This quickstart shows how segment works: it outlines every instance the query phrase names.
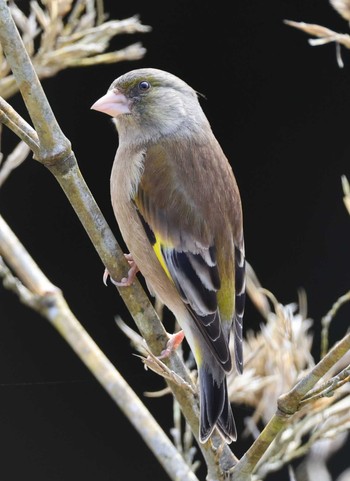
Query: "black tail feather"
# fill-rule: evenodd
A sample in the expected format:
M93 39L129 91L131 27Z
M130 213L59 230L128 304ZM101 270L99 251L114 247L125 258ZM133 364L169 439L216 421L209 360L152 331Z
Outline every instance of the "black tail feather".
M216 426L228 444L229 442L236 440L237 436L235 424L231 408L228 397L226 378L224 372L219 382L215 380L210 372L205 367L199 368L200 396L200 440L202 443L206 442Z
M229 402L227 388L227 384L226 379L222 382L222 386L225 392L225 400L222 412L217 422L217 426L219 430L225 439L227 443L231 443L232 441L236 441L237 437L237 432L235 423L231 407Z

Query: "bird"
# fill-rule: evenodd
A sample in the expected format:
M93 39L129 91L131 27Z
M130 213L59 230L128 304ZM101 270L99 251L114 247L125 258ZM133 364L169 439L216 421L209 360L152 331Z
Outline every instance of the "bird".
M170 72L154 68L141 68L127 72L114 80L107 92L92 105L91 109L110 115L118 134L118 146L110 177L111 202L120 232L129 252L127 258L131 267L127 276L117 284L127 286L131 284L137 271L141 272L150 290L175 316L194 356L197 368L200 413L198 438L201 443L207 442L216 427L226 444L237 440L236 426L228 396L227 376L235 366L238 373L243 372L243 320L245 300L245 256L241 197L232 168L219 143L199 102L199 93L183 80ZM233 333L233 355L230 349L230 334Z

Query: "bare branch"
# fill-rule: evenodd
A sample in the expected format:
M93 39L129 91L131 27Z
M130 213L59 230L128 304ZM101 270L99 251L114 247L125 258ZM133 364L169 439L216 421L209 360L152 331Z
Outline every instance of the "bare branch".
M35 155L39 153L39 140L37 135L34 129L12 108L4 99L0 97L0 122L5 125L11 130L28 145Z
M1 216L0 217L0 253L12 270L17 273L24 285L35 295L44 295L48 293L56 292L57 290L42 272L22 245Z
M350 350L350 332L341 339L311 371L300 381L296 385L289 393L280 397L278 404L280 410L287 415L294 414L299 407L300 402L322 377L326 375L329 370Z
M126 382L84 329L68 307L60 290L49 281L2 218L0 216L0 254L18 275L25 285L15 279L0 258L0 276L4 281L4 285L17 293L23 302L46 318L58 331L117 404L145 441L165 470L173 480L198 481L174 446L167 437L151 414Z
M350 381L350 366L348 366L338 374L330 379L320 386L314 389L309 391L307 395L300 401L300 408L306 405L306 404L322 398L323 397L328 397L333 396L335 391Z
M13 170L21 165L28 156L30 149L28 145L22 141L17 144L17 145L11 154L9 154L7 158L3 161L1 161L0 168L0 188ZM0 119L1 117L1 110L0 112Z

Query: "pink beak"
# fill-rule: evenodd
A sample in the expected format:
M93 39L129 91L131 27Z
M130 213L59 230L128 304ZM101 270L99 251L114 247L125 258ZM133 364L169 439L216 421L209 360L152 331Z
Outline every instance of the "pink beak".
M130 113L130 109L129 107L130 103L126 96L117 90L109 90L106 94L96 101L91 107L91 109L110 115L112 117L116 117L121 114Z

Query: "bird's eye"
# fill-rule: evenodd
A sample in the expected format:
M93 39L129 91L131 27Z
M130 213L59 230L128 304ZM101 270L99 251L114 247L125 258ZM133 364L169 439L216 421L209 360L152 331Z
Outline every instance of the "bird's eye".
M150 89L151 86L149 82L147 81L141 81L139 84L139 90L144 92Z

